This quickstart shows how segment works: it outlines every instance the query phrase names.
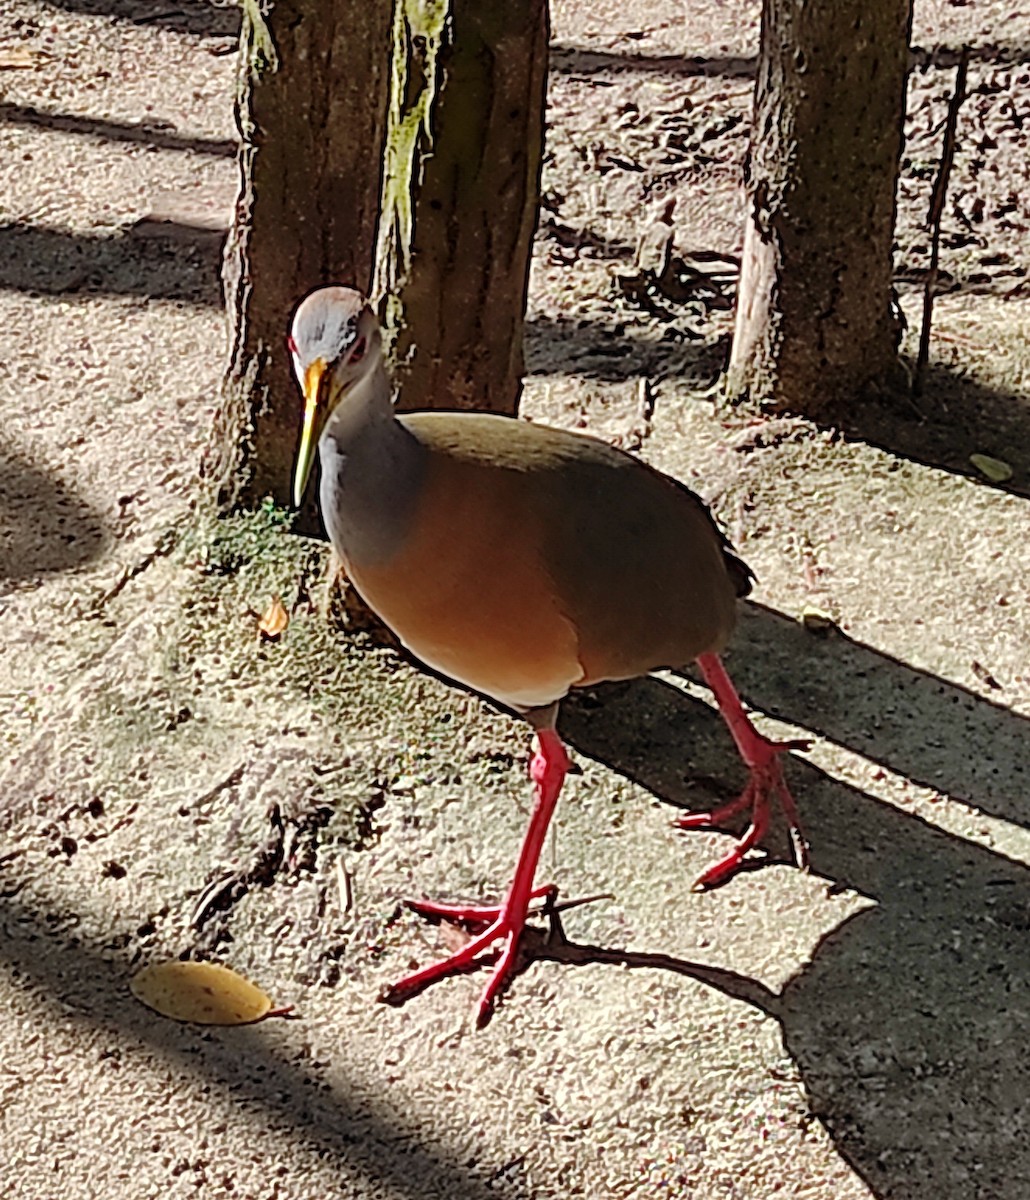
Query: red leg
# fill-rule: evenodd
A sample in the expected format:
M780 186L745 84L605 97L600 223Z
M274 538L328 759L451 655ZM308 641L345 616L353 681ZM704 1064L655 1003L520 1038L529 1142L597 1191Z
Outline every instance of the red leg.
M706 813L685 815L674 823L684 829L716 826L745 809L751 809L751 822L746 832L729 853L702 874L694 885L696 890L705 890L724 882L739 870L747 853L761 840L769 826L771 801L777 799L789 824L797 865L803 869L808 867L808 846L801 827L795 802L784 780L780 757L790 749L808 749L808 741L773 742L757 731L749 719L726 671L717 655L707 654L698 657L698 664L714 695L739 751L750 772L748 784L738 799Z
M448 958L414 972L382 992L379 999L397 1006L443 977L468 969L489 952L497 959L479 1002L476 1023L480 1029L490 1021L497 999L514 967L519 942L531 901L546 894L550 887L534 888L533 881L547 831L569 763L566 752L555 730L545 728L537 732L537 746L530 764L534 795L534 807L507 897L500 906L472 907L415 902L409 906L432 919L448 920L478 930L468 943Z

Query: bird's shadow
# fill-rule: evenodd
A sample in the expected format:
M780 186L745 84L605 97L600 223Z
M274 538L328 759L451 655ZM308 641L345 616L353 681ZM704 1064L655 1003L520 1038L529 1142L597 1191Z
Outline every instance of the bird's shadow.
M840 1151L879 1197L934 1200L941 1196L1023 1197L1030 1179L1027 1096L1030 1074L1020 1051L1030 1034L1030 959L1024 946L1030 922L1030 873L1023 864L949 833L794 759L788 769L813 844L813 870L836 887L851 888L876 902L829 933L779 994L732 972L655 955L580 945L538 933L531 935L527 954L573 963L612 962L689 974L778 1018L808 1092L811 1109L825 1124ZM840 635L819 639L766 610L750 605L741 635L748 654L736 673L742 691L754 704L860 751L898 774L926 781L970 806L1025 826L1029 814L1021 756L1030 722L949 682L918 671ZM697 808L706 800L690 793L698 775L716 779L728 793L740 782L728 736L710 707L658 679L613 686L566 704L561 732L580 753L605 762L670 803ZM774 856L786 856L786 838L771 845Z

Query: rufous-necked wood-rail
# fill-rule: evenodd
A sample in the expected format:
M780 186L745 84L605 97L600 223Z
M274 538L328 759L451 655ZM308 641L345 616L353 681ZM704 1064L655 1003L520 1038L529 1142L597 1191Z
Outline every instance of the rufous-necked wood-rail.
M412 653L432 668L524 715L536 732L530 768L535 804L510 887L499 906L455 906L412 901L417 914L463 925L473 936L456 954L405 977L382 995L396 1004L481 958L497 958L478 1006L477 1023L485 1026L513 969L530 902L554 890L534 885L539 856L569 761L556 729L557 706L570 689L698 662L750 773L740 798L709 813L685 816L676 823L685 828L710 827L750 808L751 825L729 853L702 875L695 886L709 888L732 875L768 827L771 801L778 800L791 827L800 866L807 855L794 803L783 779L780 756L798 743L775 743L754 729L718 656L734 629L737 599L750 591L750 575L700 500L677 481L593 437L488 414L441 412L395 413L375 315L362 295L345 287L323 287L303 299L294 316L288 345L306 404L294 481L294 502L301 504L317 445L321 462L320 508L332 543L359 594Z

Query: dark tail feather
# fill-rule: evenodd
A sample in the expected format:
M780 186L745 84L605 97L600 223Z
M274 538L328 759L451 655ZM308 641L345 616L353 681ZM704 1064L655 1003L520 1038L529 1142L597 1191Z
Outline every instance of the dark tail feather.
M742 598L750 594L756 577L750 568L744 561L731 551L728 542L723 546L723 556L727 571L733 583L737 597Z

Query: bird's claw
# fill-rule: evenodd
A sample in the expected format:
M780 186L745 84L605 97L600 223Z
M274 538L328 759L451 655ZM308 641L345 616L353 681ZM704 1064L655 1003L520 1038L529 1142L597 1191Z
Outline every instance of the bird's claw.
M766 743L770 753L765 761L751 767L751 777L740 797L709 812L685 815L675 820L675 826L686 830L718 827L747 809L751 811L751 823L731 851L701 874L691 888L696 892L712 890L731 878L744 868L746 856L763 838L769 827L772 795L776 796L788 824L795 863L800 870L807 870L809 866L808 843L803 831L795 802L783 777L780 755L789 750L807 750L812 743L807 739L795 739L790 741Z
M499 920L503 911L503 905L460 905L444 904L428 900L410 900L403 900L404 905L412 912L433 924L444 922L462 927L473 933L480 932ZM544 899L541 911L546 912L555 902L559 889L554 885L545 885L530 891L529 900Z
M476 1027L482 1029L489 1023L499 997L516 971L519 946L528 910L523 907L521 917L503 905L476 906L441 904L426 900L404 902L410 910L436 924L443 922L463 928L469 935L467 942L447 958L416 971L394 984L383 987L378 994L379 1002L398 1007L442 978L473 970L487 963L494 963L476 1009ZM549 916L557 912L558 888L553 884L531 889L528 899L544 901L538 911Z

